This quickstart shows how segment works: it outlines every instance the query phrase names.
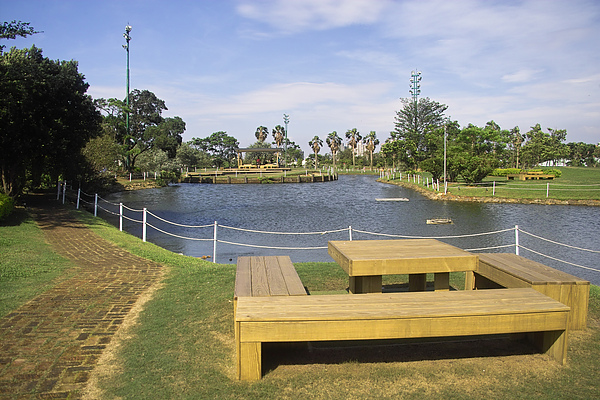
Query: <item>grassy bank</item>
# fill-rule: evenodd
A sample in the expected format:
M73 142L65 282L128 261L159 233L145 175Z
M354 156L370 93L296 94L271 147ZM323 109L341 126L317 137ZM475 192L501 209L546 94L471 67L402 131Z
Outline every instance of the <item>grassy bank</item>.
M72 265L69 260L52 252L49 245L44 241L43 234L31 218L23 208L16 208L8 218L0 224L0 318L69 275Z
M122 232L84 212L76 212L79 217L101 236L136 254L170 266L163 284L139 316L138 324L120 335L122 341L109 365L100 365L98 386L102 391L101 398L265 399L429 398L556 399L595 398L600 390L600 367L597 362L600 355L600 288L592 286L588 327L586 331L569 333L569 363L562 368L545 356L537 354L527 345L502 338L450 343L378 342L368 348L354 344L312 345L309 349L283 346L265 348L265 359L268 370L263 380L255 383L234 381L233 290L236 265L220 265L172 253ZM296 263L299 276L313 295L343 292L347 285L347 275L334 263ZM406 276L385 277L384 285L406 283ZM463 287L463 274L452 274L451 285L457 288ZM3 239L22 224L1 229ZM47 248L39 253L52 253ZM115 338L111 346L120 344Z
M448 192L451 196L472 197L491 197L511 199L524 199L529 200L538 199L543 200L550 199L562 201L571 200L600 200L600 168L566 167L554 167L562 172L561 177L551 180L529 180L525 181L513 180L509 181L504 177L487 176L480 185L468 185L463 182L450 182L448 186ZM427 190L434 194L434 188L423 183L416 185L422 190ZM406 182L405 174L403 174L404 180L394 179L389 182ZM431 179L431 174L422 174L425 179ZM440 188L443 193L443 183L440 183Z

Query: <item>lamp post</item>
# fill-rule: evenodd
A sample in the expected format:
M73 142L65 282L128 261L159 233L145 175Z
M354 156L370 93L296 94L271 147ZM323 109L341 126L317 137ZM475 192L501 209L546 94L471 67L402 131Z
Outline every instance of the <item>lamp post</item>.
M123 45L123 47L126 51L127 55L127 65L126 88L126 108L127 106L126 115L126 124L127 134L129 135L130 130L129 125L129 103L130 81L130 75L129 52L129 43L131 39L130 33L133 28L128 24L125 28L125 32L123 35L126 41L126 45Z
M283 118L285 126L284 146L284 166L287 167L287 136L289 119L289 115L285 114L283 114Z

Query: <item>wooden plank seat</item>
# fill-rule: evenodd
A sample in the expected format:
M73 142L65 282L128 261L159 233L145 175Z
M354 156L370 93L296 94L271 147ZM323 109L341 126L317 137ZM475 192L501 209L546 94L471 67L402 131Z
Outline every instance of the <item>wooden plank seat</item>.
M306 291L293 265L289 256L244 256L238 258L234 294L234 301L241 297L295 296L307 295Z
M266 297L238 297L235 319L235 336L237 351L237 378L243 380L259 380L262 375L262 342L291 342L420 338L522 333L533 332L530 336L537 347L561 364L566 362L567 341L568 307L532 289L526 288L473 291L381 293L350 295L294 296Z
M505 253L479 253L479 265L474 274L474 289L507 288L521 288L530 287L570 307L570 329L578 330L586 328L589 297L590 282L515 254Z

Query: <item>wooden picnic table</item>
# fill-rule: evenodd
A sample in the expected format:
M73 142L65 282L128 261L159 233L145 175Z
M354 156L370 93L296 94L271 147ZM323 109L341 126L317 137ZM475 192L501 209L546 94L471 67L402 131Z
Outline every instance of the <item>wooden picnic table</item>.
M426 273L434 273L434 290L449 290L449 272L466 271L472 274L478 267L478 256L443 242L433 239L401 239L399 240L366 240L344 241L328 241L328 254L349 274L349 289L351 293L372 293L381 292L382 286L382 275L409 274L409 291L424 291L426 287Z

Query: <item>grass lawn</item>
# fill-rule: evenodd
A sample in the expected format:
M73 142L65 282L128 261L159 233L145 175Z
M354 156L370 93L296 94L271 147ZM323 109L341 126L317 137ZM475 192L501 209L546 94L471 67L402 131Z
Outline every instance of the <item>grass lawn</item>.
M72 265L69 260L52 252L49 245L44 241L43 234L34 222L23 208L16 208L6 221L0 222L0 317L2 317L53 285L59 280L64 279L69 276L69 270Z
M586 399L598 397L600 387L600 288L592 285L588 330L570 332L567 366L560 366L523 343L501 338L452 343L392 341L375 342L366 347L351 343L313 344L309 348L294 346L265 346L265 364L268 369L263 379L254 383L236 382L232 300L236 265L221 265L172 253L122 232L84 212L77 212L78 217L103 237L136 254L167 265L169 271L162 285L138 315L137 324L119 332L111 343L111 357L102 359L97 369L97 386L101 398L144 399L304 399L391 398L526 399ZM347 275L334 263L302 263L295 265L302 280L312 295L342 293L347 286ZM15 230L29 229L38 236L27 235L41 240L41 233L24 218L20 224L1 227L2 244ZM388 285L406 282L406 276L384 277L384 284ZM451 285L460 289L464 278L462 274L452 274ZM13 283L26 285L25 277L15 277ZM46 248L37 251L41 254L51 252ZM51 260L57 256L46 254ZM2 245L2 256L7 253Z
M449 183L448 192L458 196L489 197L497 197L521 199L546 199L547 189L548 189L548 198L560 200L600 200L600 168L572 167L554 167L562 172L561 177L551 180L531 180L525 181L513 180L509 181L504 177L487 176L481 184L469 186L462 182L455 182ZM431 179L431 175L426 173L422 175ZM442 183L440 183L441 189L443 191Z

